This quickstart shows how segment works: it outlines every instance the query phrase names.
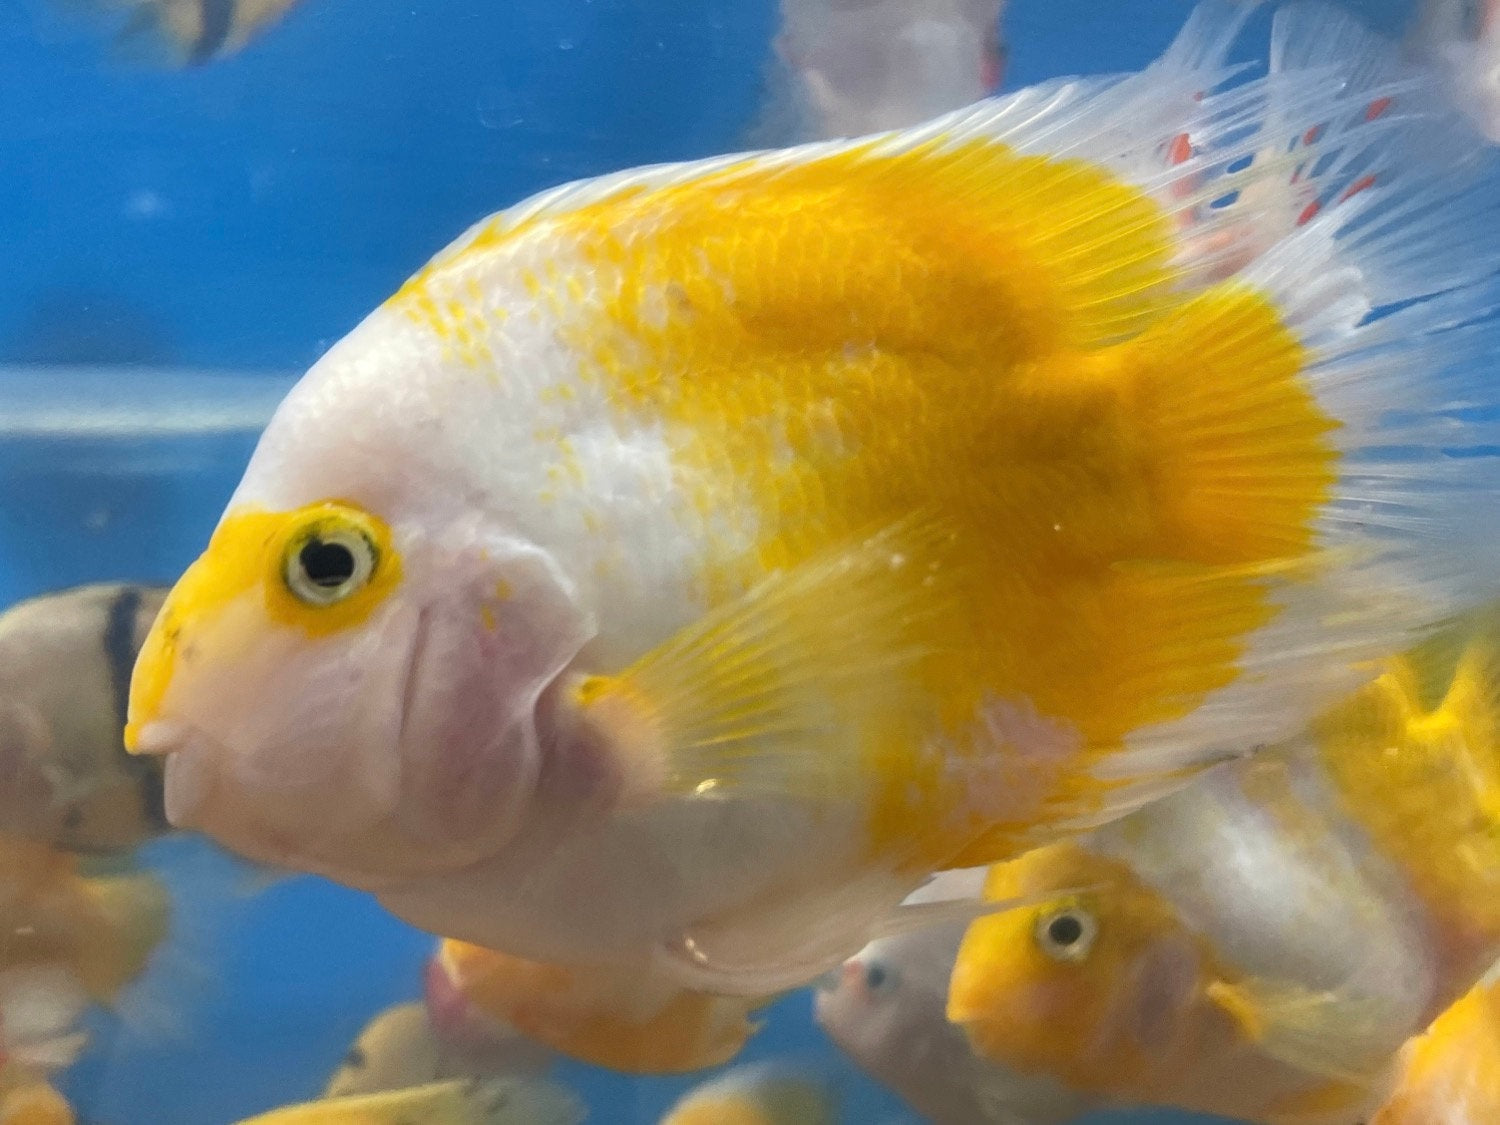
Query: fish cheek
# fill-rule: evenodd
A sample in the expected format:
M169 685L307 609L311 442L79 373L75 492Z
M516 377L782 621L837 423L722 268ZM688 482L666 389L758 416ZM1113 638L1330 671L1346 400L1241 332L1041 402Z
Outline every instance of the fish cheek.
M1126 1029L1133 1043L1148 1057L1160 1057L1170 1052L1182 1031L1187 1008L1199 990L1199 959L1188 941L1165 939L1152 943L1132 968L1128 983L1131 1001L1126 1012Z
M443 841L453 855L473 861L489 855L513 834L534 791L541 766L537 722L538 700L590 636L544 557L523 547L504 547L456 552L440 560L434 571L443 576L440 594L423 605L410 650L402 702L399 741L405 826L422 840Z
M416 634L402 698L399 750L403 776L403 810L409 831L457 845L481 844L512 803L515 791L527 786L534 770L535 748L523 700L511 698L503 679L495 674L500 640L454 607L424 609Z

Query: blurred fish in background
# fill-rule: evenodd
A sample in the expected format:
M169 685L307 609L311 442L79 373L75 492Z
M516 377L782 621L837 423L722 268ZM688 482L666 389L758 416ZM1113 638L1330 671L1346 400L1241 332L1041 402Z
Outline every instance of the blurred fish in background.
M1500 1121L1500 978L1493 969L1486 979L1446 1010L1424 1034L1411 1040L1403 1050L1396 1091L1370 1120L1370 1125L1485 1125Z
M1047 1074L1008 1070L975 1054L962 1029L946 1018L950 978L966 924L935 925L873 942L820 983L815 994L814 1018L835 1044L871 1077L892 1089L926 1120L938 1125L976 1125L980 1123L1052 1125L1070 1121L1094 1106L1098 1099L1071 1090ZM941 901L981 895L986 868L941 873L907 902Z
M0 970L0 1125L73 1125L75 1114L65 1097L51 1084L52 1076L73 1062L86 1044L86 1035L77 1027L86 1002L81 991L65 972L44 967Z
M117 37L121 48L131 54L149 58L164 58L179 66L199 66L234 55L281 19L299 0L69 0L74 7L88 7L123 18Z
M760 1063L735 1068L703 1083L685 1095L661 1119L660 1125L833 1125L837 1122L838 1102L828 1084L817 1076L780 1063Z
M6 923L0 934L0 967L59 966L70 970L90 999L107 1004L116 1000L124 988L144 972L149 960L170 929L170 898L164 886L150 873L134 872L89 877L81 872L79 858L31 841L0 835L0 916Z
M1053 901L979 919L963 939L952 979L948 1012L984 1056L1125 1104L1162 1104L1260 1121L1362 1122L1387 1094L1402 1046L1477 983L1500 956L1500 823L1492 795L1500 788L1500 606L1449 627L1402 656L1385 662L1380 677L1317 720L1304 736L1209 776L1083 841L1050 846L990 870L985 893L998 901L1050 892Z
M774 42L764 108L746 140L760 147L863 134L910 126L979 100L997 90L1004 72L1005 50L999 27L1005 0L781 0L781 28Z
M522 1078L446 1080L395 1091L327 1098L285 1107L242 1120L238 1125L578 1125L588 1116L581 1102L570 1092L551 1082Z
M1419 0L1416 19L1406 42L1413 56L1437 65L1448 77L1452 97L1491 141L1500 141L1500 0Z
M163 772L157 764L126 754L122 740L129 681L135 657L166 595L165 588L110 582L82 587L21 601L0 614L0 831L79 853L124 852L169 830L163 806Z
M625 1073L658 1074L688 1072L722 1064L736 1056L757 1028L749 1016L770 1000L720 995L688 989L648 963L630 966L575 966L537 962L447 939L435 954L428 977L427 1005L444 1027L459 1035L464 1028L494 1028L485 1038L504 1037L512 1029L571 1058Z
M326 1098L393 1091L450 1079L540 1074L550 1069L555 1053L516 1032L500 1028L491 1020L480 1030L439 1017L429 1000L396 1004L374 1016L355 1041L323 1091Z

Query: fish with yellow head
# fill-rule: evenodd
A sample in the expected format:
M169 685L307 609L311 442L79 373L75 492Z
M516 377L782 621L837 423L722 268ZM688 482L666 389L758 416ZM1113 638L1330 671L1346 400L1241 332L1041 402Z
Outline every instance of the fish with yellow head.
M1127 866L1066 843L1047 847L994 869L987 890L992 894L1080 887L1051 901L992 916L970 927L950 985L949 1017L966 1030L976 1053L1018 1075L1049 1078L1078 1096L1121 1105L1167 1105L1258 1120L1322 1122L1322 1116L1272 1113L1278 1102L1295 1103L1305 1091L1306 1077L1259 1050L1253 1014L1241 992L1238 970L1217 953L1211 941L1187 924L1170 899L1136 877ZM1357 1120L1362 1090L1335 1088L1320 1074L1316 1091L1336 1113L1327 1121ZM1016 1080L1000 1074L991 1081L999 1095Z
M1188 788L1076 842L1051 846L991 870L985 893L997 900L1053 894L1052 901L977 920L965 936L951 981L948 1013L984 1057L1122 1102L1160 1104L1272 1122L1367 1121L1394 1081L1403 1044L1478 983L1499 956L1500 804L1500 607L1492 606L1451 624L1400 656L1381 661L1377 678L1316 719L1303 736L1207 775ZM1418 1048L1407 1070L1436 1055Z
M1498 575L1482 511L1500 477L1485 425L1448 416L1450 404L1495 396L1463 361L1495 345L1496 163L1427 79L1384 66L1380 43L1344 34L1333 54L1234 85L1223 59L1244 14L1237 4L1205 5L1159 62L1138 75L1047 83L898 133L626 172L552 190L475 225L325 355L281 403L204 552L171 592L134 669L127 740L136 753L167 754L167 815L253 858L373 890L388 908L424 929L541 962L630 965L649 959L689 988L756 997L804 984L898 923L902 900L934 870L996 861L1122 815L1223 757L1292 733L1416 629L1482 597ZM1300 225L1252 185L1296 177L1329 205ZM1429 252L1446 231L1464 232L1464 254Z

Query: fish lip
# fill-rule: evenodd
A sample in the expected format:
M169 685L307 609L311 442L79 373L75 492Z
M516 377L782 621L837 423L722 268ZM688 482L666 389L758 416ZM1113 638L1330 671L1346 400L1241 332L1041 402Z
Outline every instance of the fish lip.
M169 755L183 750L196 737L201 741L207 736L187 722L175 719L152 719L134 728L130 752L137 755L156 756Z

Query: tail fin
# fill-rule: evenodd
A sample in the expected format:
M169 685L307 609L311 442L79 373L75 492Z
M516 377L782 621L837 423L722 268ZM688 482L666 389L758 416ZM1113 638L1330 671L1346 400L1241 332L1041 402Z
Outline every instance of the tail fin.
M1213 285L1178 315L1197 318L1172 339L1178 353L1148 366L1164 403L1164 448L1180 456L1184 475L1175 513L1215 550L1259 538L1259 555L1305 561L1268 583L1274 614L1239 661L1246 674L1175 729L1143 735L1159 767L1221 742L1236 728L1279 739L1364 678L1352 665L1406 648L1450 616L1485 602L1500 582L1493 507L1500 496L1500 430L1474 411L1500 404L1488 357L1500 352L1500 159L1444 99L1439 77L1404 64L1395 48L1331 7L1299 4L1276 13L1270 76L1203 101L1202 149L1172 167L1167 184L1190 175L1197 194L1179 204L1192 223L1183 244L1187 285ZM1275 372L1283 362L1265 348L1275 339L1302 351L1290 384ZM1109 777L1158 772L1129 752L1100 767ZM1254 324L1256 303L1268 297L1282 329ZM1311 528L1311 550L1276 550L1278 535L1292 549L1298 525ZM1243 344L1258 340L1262 359L1243 367ZM1311 499L1312 521L1298 520L1293 509ZM1150 350L1150 332L1130 346Z

